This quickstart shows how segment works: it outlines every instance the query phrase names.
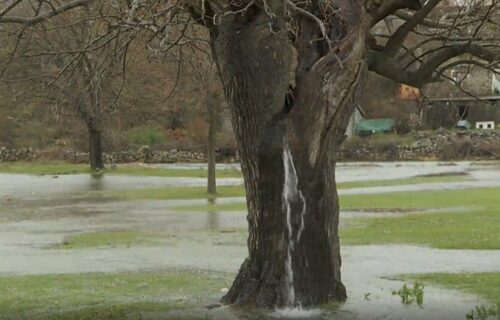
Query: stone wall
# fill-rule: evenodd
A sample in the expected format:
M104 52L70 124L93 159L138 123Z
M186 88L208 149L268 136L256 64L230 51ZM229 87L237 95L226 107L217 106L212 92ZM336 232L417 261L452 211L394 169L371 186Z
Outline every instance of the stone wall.
M429 160L500 160L500 131L451 131L437 130L433 131L411 133L411 143L397 143L380 139L376 143L371 143L369 139L354 138L344 144L338 155L340 161L396 161ZM136 162L159 163L201 163L206 162L206 154L202 152L179 150L174 149L166 151L152 150L146 147L136 150L132 150L109 153L104 154L106 163L127 163ZM16 149L8 149L0 146L0 161L30 161L43 159L50 160L64 160L74 163L88 163L88 153L69 150L59 150L58 152L28 148ZM217 152L217 162L235 162L239 160L236 151L231 149L222 149Z
M201 163L206 162L206 154L202 152L180 150L174 149L166 151L152 150L146 147L135 150L131 150L108 153L104 153L105 163L130 163L135 162L158 163ZM4 147L0 147L0 161L22 161L45 160L64 160L73 163L88 163L88 153L70 150L58 150L57 152L44 150L39 150L31 148L11 149ZM238 160L236 151L225 150L218 150L216 158L218 162L234 162Z
M401 144L390 142L373 144L369 142L369 139L358 139L345 143L339 153L339 161L399 161L422 160L500 160L500 131L438 131L429 132L421 132L413 133L414 137L414 142Z

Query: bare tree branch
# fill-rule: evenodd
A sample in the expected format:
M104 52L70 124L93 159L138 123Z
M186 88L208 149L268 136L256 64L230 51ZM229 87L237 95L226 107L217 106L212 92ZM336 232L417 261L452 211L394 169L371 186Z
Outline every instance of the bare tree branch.
M34 17L7 16L0 15L0 23L8 23L21 24L27 27L30 27L39 23L46 21L51 18L76 8L84 6L90 3L95 0L73 0L69 2L56 7L49 11L45 13L40 14Z

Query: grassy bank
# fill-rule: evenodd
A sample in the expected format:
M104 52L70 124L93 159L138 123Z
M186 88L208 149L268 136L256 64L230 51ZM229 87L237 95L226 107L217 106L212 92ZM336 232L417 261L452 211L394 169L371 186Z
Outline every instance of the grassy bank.
M29 276L0 277L0 319L22 319L45 320L53 319L68 320L77 319L81 320L108 319L140 319L149 313L158 314L158 319L192 319L192 317L186 318L165 316L172 310L181 310L185 308L201 307L206 304L215 303L222 294L221 289L230 285L232 279L231 275L215 273L195 272L182 272L166 271L156 272L98 274L53 275ZM201 312L200 319L205 318Z
M376 244L401 243L425 245L446 249L500 249L500 202L500 188L493 188L489 189L476 189L445 191L427 191L407 193L380 194L357 196L344 196L340 198L343 209L357 209L364 208L368 210L375 208L394 208L398 209L427 208L450 208L448 212L410 214L398 217L382 217L353 219L349 223L349 227L342 229L340 235L343 243L360 245L367 244Z
M211 195L207 194L206 187L185 187L157 188L139 189L101 193L104 196L114 197L129 200L157 200L180 199L207 199L221 197L240 197L245 196L245 191L243 186L225 186L217 188L217 195Z
M379 210L383 209L394 210L402 210L435 209L465 207L469 208L492 207L497 207L497 200L500 196L500 188L482 188L478 189L450 190L438 191L401 192L360 195L344 195L340 196L340 205L343 210ZM225 211L246 210L246 205L243 203L232 203L228 204L214 204L183 206L175 207L175 210L182 211ZM244 190L242 188L240 196L243 195Z
M362 181L344 182L338 183L337 186L340 189L367 188L372 187L393 186L408 185L422 184L429 183L434 183L457 182L466 181L470 179L467 175L457 174L452 175L434 176L420 176L401 179L377 180Z
M387 193L360 195L345 195L340 197L340 203L342 208L346 210L350 209L375 208L404 208L402 209L435 208L466 207L482 207L497 206L500 195L500 188L480 188L476 189L451 190L437 191L429 191L407 192Z
M169 235L156 232L130 231L104 231L102 232L84 233L67 237L59 247L63 249L81 249L88 248L111 247L127 247L141 245L146 246L150 246L163 243L169 239Z
M456 274L442 273L432 274L414 275L404 276L407 278L420 281L424 283L441 286L452 289L465 291L476 295L488 301L492 304L500 307L500 272L494 273L472 273Z
M46 175L88 174L92 172L86 164L72 164L64 162L0 162L0 173L19 174ZM100 171L100 173L115 175L147 176L164 177L180 177L203 178L207 178L207 170L203 169L165 169L139 165L140 164L131 164L129 165L119 166L113 169L108 168ZM221 178L242 177L240 170L228 169L226 170L217 170L217 177Z
M117 231L106 231L92 232L74 235L66 237L62 243L54 247L56 249L75 250L93 248L127 248L137 246L176 246L181 241L186 241L194 243L211 243L216 246L222 246L226 245L233 246L245 246L247 237L247 228L227 228L223 229L219 228L215 229L207 229L185 230L181 233L170 233L151 231L135 231L131 230Z
M348 245L386 244L413 244L429 246L444 249L500 249L500 222L499 207L495 208L470 211L445 213L413 214L395 218L376 218L356 219L349 222L349 227L343 228L340 232L341 244Z
M392 217L388 214L378 217L349 219L346 227L342 228L340 234L343 245L390 244L408 244L425 245L437 248L450 249L500 249L500 197L500 188L484 189L453 190L441 191L426 191L407 193L395 193L364 195L348 195L340 197L341 207L345 210L367 210L410 211L406 214ZM239 211L246 210L246 205L241 203L182 206L174 208L179 211ZM411 210L428 209L441 208L444 212L411 213Z

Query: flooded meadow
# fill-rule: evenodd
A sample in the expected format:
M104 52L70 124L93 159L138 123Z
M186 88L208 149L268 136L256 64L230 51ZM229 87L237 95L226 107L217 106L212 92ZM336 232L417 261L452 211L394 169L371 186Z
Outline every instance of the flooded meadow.
M334 304L311 310L296 309L271 311L245 310L218 305L218 299L226 292L246 255L247 224L242 176L218 178L218 186L222 188L221 197L208 199L196 191L205 186L206 178L100 174L35 175L21 174L0 174L0 292L7 292L9 297L0 298L1 319L52 319L51 315L58 314L57 319L70 319L91 309L89 319L99 318L100 310L119 310L102 313L104 319L273 319L277 318L340 319L463 319L478 306L492 304L487 298L471 290L456 290L448 285L424 281L423 303L402 303L402 296L398 292L404 284L413 285L422 274L467 274L500 273L500 224L500 164L493 162L407 162L403 163L342 163L337 166L337 177L341 206L342 280L348 291L348 300L341 304ZM204 165L151 165L156 170L204 170ZM240 169L235 165L219 165L219 171ZM109 295L104 294L108 285L122 288ZM39 300L30 301L26 296L39 291ZM86 282L101 284L94 290L86 289ZM449 223L456 227L456 234L446 228ZM73 296L81 296L81 302Z

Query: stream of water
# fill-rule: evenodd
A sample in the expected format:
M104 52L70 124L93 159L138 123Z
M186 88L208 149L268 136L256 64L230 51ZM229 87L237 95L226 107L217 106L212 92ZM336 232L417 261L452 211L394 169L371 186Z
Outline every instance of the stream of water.
M294 164L292 154L285 140L283 152L284 172L284 176L283 199L286 212L287 223L288 241L287 256L285 264L287 279L287 290L288 296L287 305L290 307L296 307L297 305L295 298L294 275L293 271L292 256L296 243L300 242L300 238L304 228L304 217L307 211L305 198L298 187L298 176ZM292 220L292 204L298 201L300 201L302 205L300 226L295 240L294 236Z

